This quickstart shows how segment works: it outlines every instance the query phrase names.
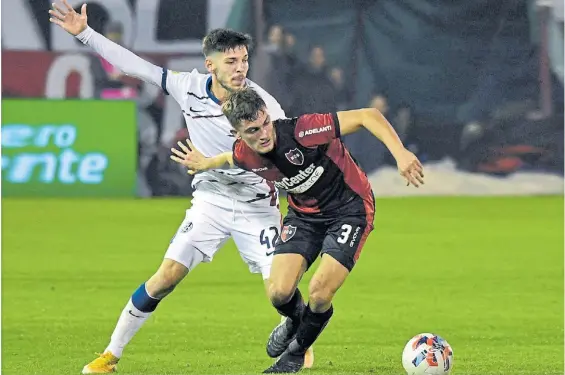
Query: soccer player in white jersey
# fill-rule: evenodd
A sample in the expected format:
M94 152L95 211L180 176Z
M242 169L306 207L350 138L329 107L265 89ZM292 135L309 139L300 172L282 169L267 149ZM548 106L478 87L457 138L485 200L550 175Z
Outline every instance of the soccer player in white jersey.
M279 234L281 216L278 207L278 192L272 184L252 173L237 169L207 171L195 176L193 184L194 190L192 204L171 242L158 271L134 292L120 315L109 344L102 354L83 368L83 374L104 373L114 372L125 347L158 305L192 269L202 262L210 262L214 255L229 237L233 238L243 259L252 273L261 273L267 288L275 242ZM222 113L220 103L232 91L248 86L259 92L267 105L270 116L274 119L284 118L285 114L276 100L257 85L246 78L248 67L248 51L251 41L249 36L234 31L223 29L212 30L203 40L205 64L209 74L201 74L195 70L191 72L174 72L154 65L102 36L87 25L86 5L82 6L80 15L64 0L60 5L53 4L53 9L49 11L51 21L79 39L117 68L126 74L161 87L165 93L174 97L181 107L192 143L206 156L213 156L232 150L234 139L231 126ZM309 352L308 361L310 367L313 360L313 353ZM280 326L286 326L283 320Z

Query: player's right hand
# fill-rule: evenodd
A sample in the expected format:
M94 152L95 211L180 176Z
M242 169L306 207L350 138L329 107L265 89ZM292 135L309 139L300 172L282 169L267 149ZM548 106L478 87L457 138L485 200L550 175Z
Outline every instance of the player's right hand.
M403 149L402 152L395 156L397 163L398 168L400 175L404 177L407 182L407 186L412 185L418 188L419 186L424 184L424 178L423 167L421 163L415 155L407 149Z
M75 36L79 34L87 28L87 23L86 4L82 5L80 14L73 9L66 0L62 0L63 5L59 7L56 3L52 3L53 9L49 10L50 17L49 21L58 25L69 33Z
M200 171L209 169L209 165L208 160L205 156L196 149L189 139L186 139L186 145L179 141L177 143L181 150L178 150L174 148L171 148L171 152L175 155L171 155L170 158L174 161L188 168L188 174L194 174Z

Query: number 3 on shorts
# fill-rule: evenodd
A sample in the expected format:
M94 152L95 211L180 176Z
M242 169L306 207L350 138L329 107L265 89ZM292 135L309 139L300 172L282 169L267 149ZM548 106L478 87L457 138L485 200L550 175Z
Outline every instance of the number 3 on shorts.
M348 224L343 224L341 228L342 230L340 237L337 240L338 243L345 244L347 243L349 237L352 230L352 226Z

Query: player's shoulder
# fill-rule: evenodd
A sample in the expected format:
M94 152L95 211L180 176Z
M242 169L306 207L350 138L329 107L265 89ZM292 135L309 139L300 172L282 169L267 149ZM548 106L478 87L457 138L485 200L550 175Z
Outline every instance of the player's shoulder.
M271 95L257 83L249 79L247 79L247 86L251 88L257 92L263 99L264 100L269 99L267 100L272 100L276 101L276 99Z
M333 112L334 113L316 113L304 114L298 117L296 121L298 126L316 126L333 125L338 122L337 117L337 113Z
M247 171L254 172L259 172L265 170L265 162L263 158L257 153L250 148L241 138L236 140L233 144L233 161L236 166Z
M176 71L169 69L167 70L170 77L179 80L186 80L188 84L192 86L196 86L206 82L206 81L210 74L206 74L199 72L196 68L190 71Z
M340 137L340 131L337 113L314 113L301 115L296 120L294 128L294 136L301 144L309 146L326 143L331 139Z
M298 117L292 117L290 118L282 118L274 120L275 125L277 129L277 132L293 137L295 133L296 124L297 124Z
M192 71L188 72L179 72L175 74L181 74L190 77L189 86L192 87L202 88L205 87L205 84L207 80L210 75L199 72L197 69L193 69Z
M251 171L255 171L262 163L261 159L258 154L253 151L242 139L238 139L233 143L233 147L232 149L234 164L239 167L245 170Z
M239 162L241 162L250 157L252 153L250 152L252 151L242 139L238 138L233 144L232 149L234 161Z
M195 69L191 71L173 71L169 70L168 75L168 82L182 92L183 95L188 95L201 100L205 99L208 95L206 91L206 84L211 74L204 74Z
M275 98L264 89L256 83L248 79L247 82L248 87L254 89L262 98L265 102L266 106L270 113L272 118L277 119L286 117L284 111L281 106Z

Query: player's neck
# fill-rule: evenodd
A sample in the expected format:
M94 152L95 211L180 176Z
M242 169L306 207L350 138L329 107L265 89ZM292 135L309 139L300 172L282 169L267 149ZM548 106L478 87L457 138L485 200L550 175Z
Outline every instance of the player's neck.
M211 83L210 90L219 101L222 102L226 99L229 94L229 91L221 85L218 81L213 78Z

